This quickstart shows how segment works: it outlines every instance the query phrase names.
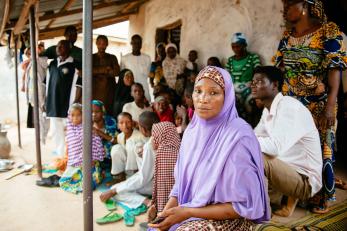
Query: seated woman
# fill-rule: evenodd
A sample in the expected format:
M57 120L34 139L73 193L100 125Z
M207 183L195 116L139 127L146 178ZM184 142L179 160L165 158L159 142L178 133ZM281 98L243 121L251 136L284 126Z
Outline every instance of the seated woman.
M67 167L65 171L59 181L59 184L62 189L69 192L76 193L82 192L82 181L83 177L82 172L82 166L83 154L82 149L83 145L82 141L83 137L82 114L82 105L77 103L70 106L69 116L67 123L66 139L67 147L67 157L68 155ZM99 161L103 161L105 153L103 147L101 138L93 133L92 140L92 158L93 164L92 171L93 189L101 182L102 178L101 174L101 170L99 166Z
M106 110L104 106L104 103L98 100L93 100L92 103L92 115L93 127L93 131L102 138L102 141L104 146L105 152L105 156L104 160L99 164L101 164L101 168L107 172L110 172L111 164L111 149L113 145L117 143L116 134L117 136L117 125L116 120L112 117L106 114Z
M128 69L124 69L120 72L119 77L114 94L113 109L113 115L112 115L115 119L122 111L123 107L125 104L133 101L133 99L131 95L131 87L134 83L134 77L132 72Z
M254 222L259 223L270 219L269 203L264 181L264 170L261 151L257 140L250 126L238 116L235 105L235 94L230 74L222 68L207 66L199 74L195 83L193 97L195 113L184 134L175 170L175 184L171 192L169 200L164 209L158 216L164 220L157 224L149 224L153 228L157 228L161 230L211 230L212 228L220 230L249 230Z

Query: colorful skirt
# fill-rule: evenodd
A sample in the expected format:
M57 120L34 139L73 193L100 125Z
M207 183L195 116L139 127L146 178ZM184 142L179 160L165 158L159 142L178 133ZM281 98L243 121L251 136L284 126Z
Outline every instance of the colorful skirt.
M242 218L238 219L228 220L215 221L217 220L197 220L184 223L177 228L176 231L227 231L231 230L236 231L249 231L254 224L250 221Z
M77 194L78 193L82 192L83 187L82 182L83 184L83 177L82 166L76 167L71 166L67 166L66 170L65 171L59 181L59 184L61 188L65 191ZM94 190L102 181L101 169L98 162L97 161L92 169L92 186Z

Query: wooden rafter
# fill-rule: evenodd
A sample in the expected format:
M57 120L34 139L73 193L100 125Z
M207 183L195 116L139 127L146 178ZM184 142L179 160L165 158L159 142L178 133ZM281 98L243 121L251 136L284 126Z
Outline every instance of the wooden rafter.
M125 14L117 14L113 16L93 21L93 29L95 29L106 26L121 22L128 20L130 15L138 13L135 10ZM40 31L39 39L41 40L48 39L61 36L64 34L64 29L65 31L66 26L62 26L62 27L51 28L45 29ZM81 22L74 25L80 33L82 30L82 24Z
M21 33L23 29L27 22L29 14L30 7L38 2L38 0L24 0L24 4L19 18L13 29L14 34L17 35Z
M75 1L76 0L68 0L59 12L59 13L63 13L67 11ZM47 24L46 28L48 28L53 24L56 19L57 18L53 18L53 20L52 18L48 24Z
M147 1L148 0L139 0L141 1L132 2L126 5L121 11L121 13L126 13L134 9L135 8L139 7L140 5Z
M0 28L0 37L1 37L4 30L6 24L9 17L10 1L8 0L6 0L2 2L2 6L4 7L2 11L3 13L0 17L2 17Z

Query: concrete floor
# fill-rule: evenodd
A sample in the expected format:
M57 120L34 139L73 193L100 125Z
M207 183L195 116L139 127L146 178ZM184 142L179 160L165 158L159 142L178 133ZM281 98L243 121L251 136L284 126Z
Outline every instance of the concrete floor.
M35 186L35 181L39 178L35 175L28 175L22 174L9 180L4 180L13 170L5 173L0 173L0 230L5 231L35 231L48 230L52 231L71 230L83 230L83 211L82 194L76 195L65 192L58 188L48 188ZM23 148L19 149L17 145L17 128L13 126L8 130L8 137L12 144L12 159L16 162L15 166L25 163L36 163L34 133L34 129L22 129L22 144ZM126 227L122 221L116 223L100 226L94 222L94 230L101 231L113 230L122 231L138 230L138 224L146 219L145 214L136 218L136 222L134 227ZM106 214L107 210L99 200L100 192L94 191L93 196L94 216L93 220ZM273 217L273 220L283 223L287 223L305 216L309 212L298 207L292 217L288 218ZM46 146L42 146L42 163L50 163L54 157L50 154L52 149L52 141L49 139ZM347 199L347 191L337 190L337 195L338 201L333 203L334 204ZM341 168L337 168L337 175L347 181L347 172ZM21 126L25 127L25 123Z

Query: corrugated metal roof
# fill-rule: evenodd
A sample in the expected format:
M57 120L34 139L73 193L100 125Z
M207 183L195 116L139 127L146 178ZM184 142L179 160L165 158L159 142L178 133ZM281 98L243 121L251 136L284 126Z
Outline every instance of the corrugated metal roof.
M40 39L46 39L62 35L64 28L69 25L74 25L80 30L82 27L82 18L83 0L66 0L62 1L52 0L38 0L38 12L36 12L39 20ZM93 27L96 28L127 20L131 14L137 13L139 6L149 0L93 0L94 9L93 10ZM26 20L26 24L22 26L17 25L18 20L23 16L23 10L28 2L31 4L37 0L10 0L10 8L9 17L5 26L5 30L19 29L20 31L24 31L28 29L28 20ZM67 5L67 9L63 10L65 5Z

